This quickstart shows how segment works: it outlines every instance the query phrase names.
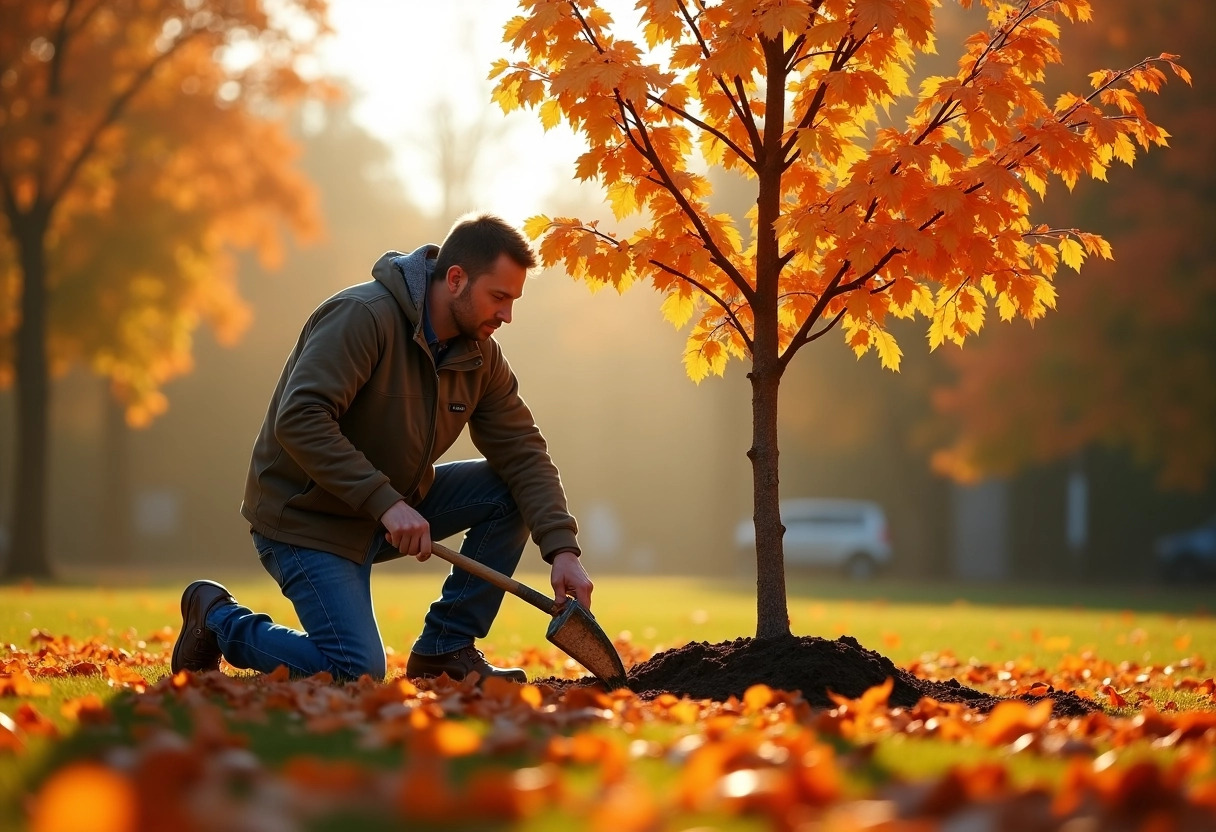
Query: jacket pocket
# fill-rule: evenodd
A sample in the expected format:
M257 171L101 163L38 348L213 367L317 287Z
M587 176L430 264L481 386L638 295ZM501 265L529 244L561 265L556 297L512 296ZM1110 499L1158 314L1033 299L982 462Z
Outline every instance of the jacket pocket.
M285 507L290 510L347 517L360 516L357 512L338 497L320 487L314 482L310 481L305 490L289 498L286 502Z

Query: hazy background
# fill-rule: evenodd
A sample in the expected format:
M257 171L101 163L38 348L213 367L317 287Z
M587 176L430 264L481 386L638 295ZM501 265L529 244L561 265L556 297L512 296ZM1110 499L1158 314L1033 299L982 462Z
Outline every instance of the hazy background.
M502 117L485 78L492 58L507 56L500 31L514 4L450 0L444 3L331 0L334 36L318 69L344 79L346 101L305 108L295 129L304 150L303 167L319 188L326 229L323 241L290 253L282 269L266 274L251 257L242 261L239 288L254 310L254 322L236 347L220 347L206 330L197 332L194 372L166 386L171 409L144 430L127 430L102 381L79 369L54 382L50 537L53 562L67 574L194 572L220 578L257 564L239 508L250 446L284 359L308 313L326 296L367 277L380 253L440 241L453 218L466 210L491 210L518 224L534 213L601 216L598 193L571 180L578 144L564 127L545 133L531 113ZM1010 579L1112 578L1139 580L1152 575L1150 549L1154 536L1216 514L1216 495L1209 486L1183 491L1161 490L1153 467L1134 460L1124 449L1096 444L1069 458L1026 467L1019 473L961 487L932 472L929 456L949 438L931 406L932 390L953 374L946 347L930 357L921 324L899 332L906 357L902 374L883 372L872 355L858 361L834 334L801 351L784 382L781 423L783 496L857 496L881 501L890 519L898 577ZM733 551L733 527L751 514L749 391L742 362L696 386L681 366L684 336L661 319L652 289L592 294L556 270L531 279L512 324L498 335L559 465L592 573L623 571L727 575L748 572L751 556ZM1051 217L1107 235L1121 258L1120 230L1086 222L1086 205L1128 181L1121 169L1096 193L1084 185L1074 197L1053 185ZM13 401L11 390L0 392L0 527L11 526ZM1161 51L1168 44L1140 44L1126 27L1105 37L1115 61ZM949 19L938 29L942 60L954 61L965 26ZM718 196L722 209L741 214L748 204L737 183L721 182ZM974 515L983 521L980 542L959 532ZM1099 278L1062 276L1061 296L1068 299L1071 281ZM1069 518L1083 522L1084 536L1068 535ZM471 445L461 443L448 458L472 455ZM1074 80L1096 66L1069 66ZM993 317L981 340L1003 325Z

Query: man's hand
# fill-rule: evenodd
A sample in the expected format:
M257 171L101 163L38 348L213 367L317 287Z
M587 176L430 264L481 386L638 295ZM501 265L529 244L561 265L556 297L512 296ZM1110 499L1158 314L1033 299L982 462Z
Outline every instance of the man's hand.
M567 596L574 596L584 608L590 610L593 583L583 568L579 558L574 552L566 550L558 553L553 559L551 573L551 583L557 604L564 604Z
M416 557L420 563L431 557L431 539L428 521L403 501L398 501L383 514L380 521L386 529L386 540L403 555Z

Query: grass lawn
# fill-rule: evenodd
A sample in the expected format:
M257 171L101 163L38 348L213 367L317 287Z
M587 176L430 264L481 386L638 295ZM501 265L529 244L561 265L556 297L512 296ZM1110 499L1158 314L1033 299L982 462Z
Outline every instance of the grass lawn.
M1206 714L1216 709L1211 692L1176 689L1177 679L1209 680L1216 651L1216 622L1208 611L1212 588L913 584L886 579L862 586L797 574L789 582L790 619L794 634L832 637L847 634L901 666L973 673L963 683L980 688L1002 668L1017 674L1052 674L1084 665L1103 675L1123 667L1125 682L1144 670L1140 689L1159 706ZM520 729L533 738L502 753L490 741L503 729L502 714L482 713L477 703L445 715L481 733L481 746L452 763L452 783L500 771L531 774L560 757L565 798L540 800L544 809L503 811L521 828L556 828L569 820L571 801L612 818L621 829L646 828L644 811L630 827L628 807L649 806L660 828L685 828L699 823L722 828L765 828L776 809L758 798L702 805L690 797L673 803L662 795L689 792L695 755L681 751L689 736L713 736L721 708L706 702L693 709L673 704L592 703L591 724L557 719L566 705L534 701L534 718ZM51 738L23 735L24 751L0 751L1 824L24 828L19 802L68 762L116 745L138 749L149 728L140 721L154 712L159 725L198 739L198 702L185 697L163 712L129 692L117 695L123 680L95 674L35 677L46 688L0 696L0 712L14 720L23 704L32 706L56 727ZM30 633L103 644L131 655L131 667L152 685L167 676L167 651L179 625L181 581L133 587L0 586L0 651L0 661L11 675L16 654L37 650ZM809 736L826 737L842 778L835 805L860 805L883 784L929 782L960 766L973 767L1009 757L1002 746L913 730L880 729L844 718L831 722L775 701L772 708L745 707L748 730L773 742L820 748ZM604 630L644 655L691 641L723 641L755 632L754 586L742 581L600 575L593 608ZM320 760L322 767L346 761L365 772L398 772L423 753L417 745L372 747L358 725L301 731L297 714L274 708L267 720L247 720L227 690L210 691L260 765L295 778L301 760ZM386 644L399 658L408 652L426 605L437 591L441 573L392 567L383 570L374 583L377 613ZM492 659L529 662L530 674L549 676L545 615L509 595L494 630L482 647ZM1136 739L1121 728L1085 740L1095 757L1117 747L1124 759L1151 759L1173 766L1181 753L1175 745ZM1000 764L1012 783L1059 782L1072 763L1068 754L1025 753ZM287 624L295 617L268 577L248 575L225 581L238 600ZM70 704L94 694L113 711L109 723L80 726ZM337 800L333 812L312 816L300 829L340 829L349 807ZM393 823L376 813L356 812L363 829L393 828ZM608 774L603 756L624 755L631 778ZM1216 727L1195 752L1216 768ZM547 576L536 573L517 576L537 589L547 589ZM1188 761L1187 777L1203 779L1202 765ZM714 789L742 788L725 773ZM599 751L561 751L566 740ZM1133 709L1111 709L1112 718L1131 717ZM624 787L643 790L626 800L617 793ZM1104 680L1095 676L1086 685L1096 694ZM427 734L412 723L411 738ZM760 744L746 753L763 756Z
M831 578L794 575L789 582L789 611L794 634L832 638L846 633L902 665L926 652L948 652L989 662L1023 658L1041 664L1058 660L1061 654L1092 650L1107 659L1166 664L1196 654L1208 658L1216 656L1216 619L1212 615L1216 586L1051 586L921 583L880 580L863 586ZM598 576L593 611L609 636L625 633L654 652L690 641L717 641L752 635L755 629L754 586L745 581L662 576ZM0 643L24 644L33 629L69 636L144 634L179 625L182 581L168 585L30 588L0 585ZM432 570L424 575L411 574L394 564L377 575L373 586L377 615L387 646L407 653L428 603L435 597L442 575ZM498 655L544 641L545 615L510 595L484 648ZM248 574L224 582L241 602L286 624L296 624L293 611L268 577ZM517 578L540 591L548 590L545 573L522 573Z

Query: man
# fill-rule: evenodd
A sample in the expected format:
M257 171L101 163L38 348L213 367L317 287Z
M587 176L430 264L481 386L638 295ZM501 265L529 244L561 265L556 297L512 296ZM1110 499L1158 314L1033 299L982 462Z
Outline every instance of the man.
M579 560L575 519L569 514L559 474L493 333L507 322L536 258L521 234L495 216L482 215L457 222L439 248L428 244L407 255L389 251L374 265L371 281L350 287L327 299L309 318L284 368L254 446L242 509L263 565L293 604L304 631L281 626L237 603L222 585L205 580L189 584L182 597L183 627L172 656L172 670L217 670L221 656L234 666L268 672L283 664L296 675L326 671L341 679L385 676L385 655L372 604L370 581L373 563L401 556L428 559L432 541L465 531L461 552L509 576L517 568L529 531L551 569L551 585L559 602L572 595L588 608L593 587ZM454 567L427 614L406 666L409 677L499 677L526 682L522 669L491 667L473 643L488 634L504 592ZM484 459L433 465L466 427Z

